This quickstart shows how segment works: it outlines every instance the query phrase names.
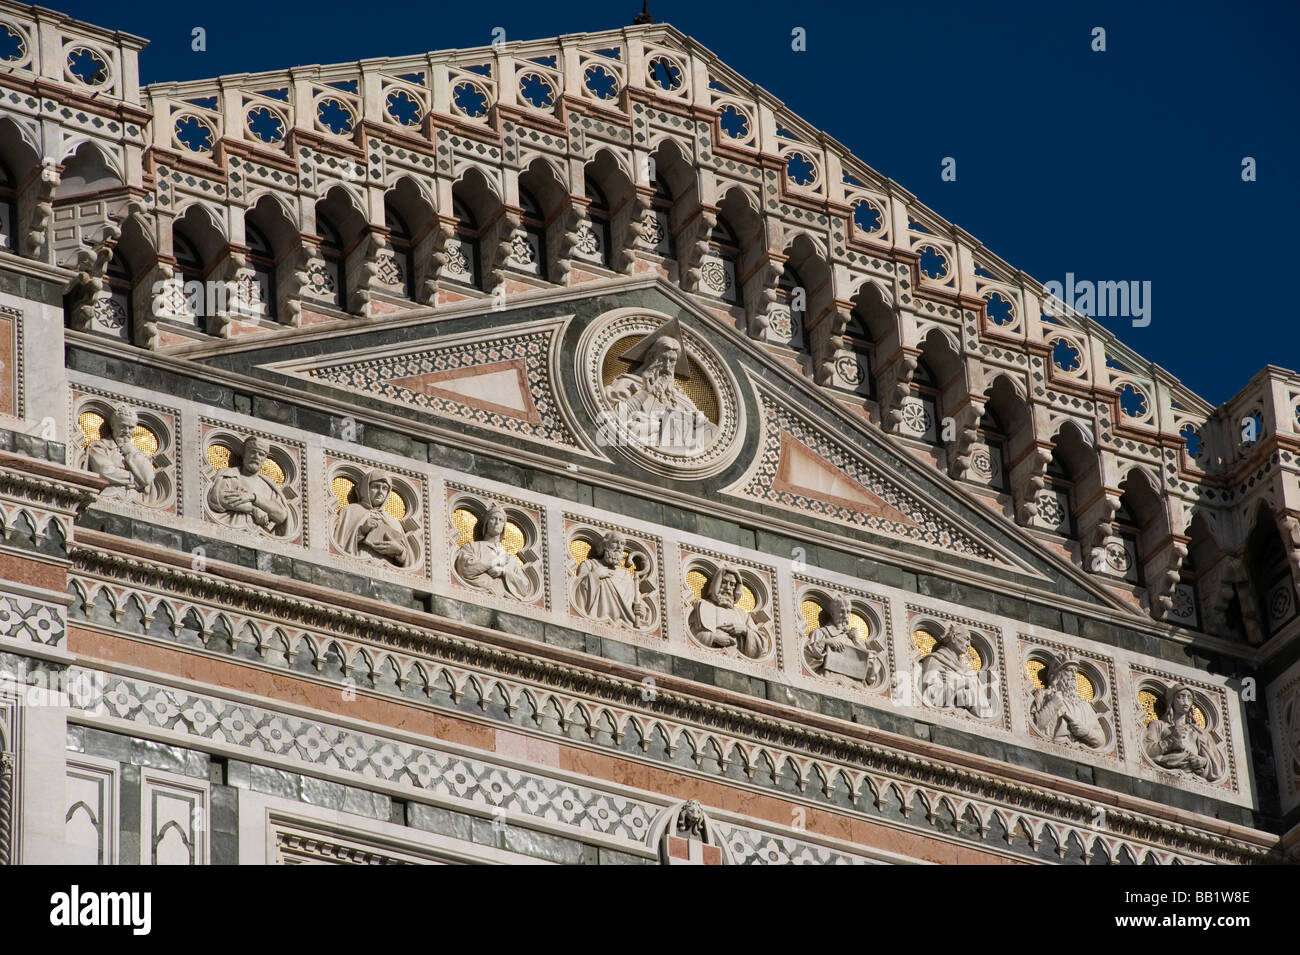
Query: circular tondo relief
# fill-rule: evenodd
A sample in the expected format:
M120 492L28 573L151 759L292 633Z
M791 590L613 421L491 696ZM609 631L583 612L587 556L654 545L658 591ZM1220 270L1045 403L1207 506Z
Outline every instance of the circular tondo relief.
M737 383L718 354L699 334L683 327L678 319L644 309L620 309L603 316L587 329L580 340L578 369L583 400L598 425L597 442L605 451L627 457L651 471L673 477L703 477L719 472L732 462L738 452L743 421Z

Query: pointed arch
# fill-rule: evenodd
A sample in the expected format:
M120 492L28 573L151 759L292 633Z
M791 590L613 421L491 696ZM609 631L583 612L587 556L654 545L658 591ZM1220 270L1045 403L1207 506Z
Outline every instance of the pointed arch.
M1115 515L1115 533L1122 539L1130 557L1123 577L1131 583L1141 585L1156 582L1151 580L1147 564L1168 536L1168 514L1159 480L1141 465L1133 465L1124 471L1120 483L1120 506Z
M564 232L563 219L568 205L569 191L555 165L543 157L537 157L530 162L519 176L518 187L521 211L521 228L527 248L516 248L511 259L511 266L548 281L552 280L560 272L561 244Z
M468 165L452 187L453 236L447 240L447 255L440 277L456 284L486 291L495 287L499 279L497 252L501 240L503 204L494 181L476 166Z
M341 311L353 311L362 288L361 267L368 253L369 226L361 200L349 186L336 183L315 205L316 234L319 245L319 254L325 270L317 292L319 300Z
M782 316L789 315L789 336L786 342L792 347L812 356L814 336L820 337L819 328L824 321L832 321L835 307L832 272L828 257L817 239L805 231L799 230L791 234L783 251L784 261L777 284L776 299L781 309L777 314ZM785 338L785 331L781 328L775 340Z
M1101 463L1090 434L1081 423L1067 416L1061 418L1055 423L1050 440L1051 452L1045 474L1045 495L1039 498L1038 526L1068 540L1080 540L1085 511L1103 491ZM1077 548L1076 558L1082 561L1082 550Z
M74 327L124 341L139 343L145 336L144 330L152 311L152 283L148 280L156 271L158 256L151 233L139 215L131 215L124 220L115 239L105 250L107 261L102 265L103 275L93 275L88 282L71 286L64 297L65 319Z
M965 375L958 341L948 329L936 325L922 332L916 366L909 385L910 399L904 410L904 434L937 448L944 445L945 431L942 422L944 418L952 416L962 405L966 396Z
M31 255L44 245L44 231L49 215L41 217L35 213L41 186L39 173L40 153L31 142L27 130L9 117L0 117L0 249L18 254ZM28 237L27 231L39 231L43 235Z
M758 298L748 286L748 280L766 254L762 222L758 204L748 190L736 185L730 188L722 198L708 234L704 236L705 254L701 259L699 289L702 293L749 312L759 307Z
M1033 418L1031 408L1023 393L1024 383L1008 374L996 374L981 396L985 410L976 423L977 440L987 448L992 471L989 482L996 490L1007 491L1014 486L1013 469L1019 469L1018 477L1028 477L1035 469L1022 467L1022 461L1036 451L1033 430Z
M625 271L631 261L630 255L626 255L624 239L629 231L635 193L633 181L625 165L613 151L603 148L596 151L583 170L586 226L588 230L581 235L579 249L583 249L583 242L593 247L591 252L583 256L586 260L615 271Z
M1296 591L1285 542L1279 529L1276 517L1266 501L1261 500L1255 509L1254 518L1246 540L1244 555L1245 569L1251 585L1249 596L1254 598L1259 629L1263 635L1275 633L1296 616ZM1242 603L1246 604L1246 597L1241 597Z
M222 264L229 248L224 222L207 204L196 201L188 205L171 223L172 256L175 262L175 276L185 288L183 315L188 317L188 323L200 331L204 328L207 283Z
M699 211L701 202L698 176L694 166L675 139L665 136L651 146L649 186L654 190L650 208L642 221L642 232L645 244L656 254L667 259L676 259L684 227Z
M282 317L291 322L296 314L295 304L301 287L295 276L301 243L300 226L296 218L296 211L286 206L281 197L274 193L262 193L244 215L244 239L248 252L248 263L258 290L258 301L262 307L264 317L274 321Z
M59 183L54 192L54 200L56 205L72 197L122 187L125 182L125 176L117 156L93 140L87 138L72 141L67 144L60 161L63 167Z
M393 291L413 301L426 302L429 296L428 287L433 278L431 268L433 246L437 228L436 210L426 191L411 176L400 176L384 196L385 227L388 231L388 248L393 267L389 275L381 266L381 279Z

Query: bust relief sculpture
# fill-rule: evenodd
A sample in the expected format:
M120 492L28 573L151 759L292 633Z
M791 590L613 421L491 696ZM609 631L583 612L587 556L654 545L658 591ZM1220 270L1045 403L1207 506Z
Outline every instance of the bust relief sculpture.
M588 323L578 340L575 361L580 378L579 396L591 417L595 442L620 457L657 474L675 479L715 475L735 460L741 449L746 414L738 380L726 361L706 336L685 326L681 318L631 307L614 309Z
M134 433L138 423L137 413L128 405L120 403L113 406L107 422L109 434L90 442L86 450L86 465L89 470L104 477L114 486L148 497L154 486L154 466L149 455L134 444Z
M1030 721L1045 738L1060 742L1071 741L1093 748L1099 748L1106 743L1106 734L1092 705L1080 695L1078 686L1079 662L1068 657L1061 657L1053 660L1048 668L1045 688L1034 691L1030 712Z
M840 595L831 599L827 607L829 622L810 631L804 646L806 659L812 671L827 676L837 675L872 686L880 682L884 675L884 667L878 655L860 646L858 632L851 623L852 604L848 597Z
M717 648L734 648L748 658L762 658L773 648L770 636L754 622L746 611L737 605L743 592L741 575L734 567L724 564L717 569L691 610L688 622L691 633L701 644Z
M343 506L337 514L333 536L335 545L346 554L373 556L400 567L408 567L414 562L414 555L406 531L400 522L384 509L392 488L392 479L383 471L373 469L363 473L355 489L356 500Z
M454 560L455 571L462 581L470 586L499 596L531 601L536 595L536 585L521 560L507 549L501 541L507 525L507 514L499 504L493 503L485 512L475 528L475 539L466 541L458 548Z
M631 365L629 372L617 376L606 388L606 396L614 405L619 422L642 444L682 453L702 450L715 442L720 430L700 410L677 382L678 375L685 377L688 365L680 339L671 335L666 327L642 340L623 356Z
M1185 772L1212 782L1222 777L1225 771L1225 762L1218 745L1209 732L1198 724L1195 718L1193 693L1189 687L1179 684L1171 687L1166 695L1166 710L1164 716L1148 722L1144 735L1144 747L1149 758L1158 766L1164 769Z
M249 531L258 530L277 535L285 532L291 516L289 505L282 490L272 479L260 472L270 452L270 444L266 439L251 435L243 443L238 467L230 466L217 470L207 496L208 507L217 522L236 529Z
M572 594L575 608L588 618L635 629L646 627L651 621L653 611L646 594L654 588L647 580L650 568L643 555L632 552L627 566L623 565L628 540L618 531L607 531L592 547L586 559L577 566Z
M953 624L941 636L931 652L922 658L920 665L921 698L925 705L942 709L964 710L979 718L988 718L996 714L996 688L990 679L981 680L972 663L970 655L971 633L967 628Z

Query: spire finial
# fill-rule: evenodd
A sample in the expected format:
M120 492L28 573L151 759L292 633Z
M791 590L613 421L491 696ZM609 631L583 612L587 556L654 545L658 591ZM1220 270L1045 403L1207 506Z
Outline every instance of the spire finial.
M634 17L633 25L654 24L654 18L650 13L648 7L648 0L643 0L643 8L641 12Z

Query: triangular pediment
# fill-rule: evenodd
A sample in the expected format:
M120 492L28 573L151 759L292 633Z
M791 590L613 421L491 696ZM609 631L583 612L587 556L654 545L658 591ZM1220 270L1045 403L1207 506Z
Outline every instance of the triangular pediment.
M786 431L780 434L780 453L772 486L775 492L805 497L900 524L916 524L908 516Z
M762 411L760 451L746 475L729 490L746 498L773 503L836 524L847 525L875 535L905 541L939 552L954 554L980 562L1027 568L1027 562L999 543L993 541L957 513L947 495L926 494L906 480L912 467L902 457L886 462L869 453L867 444L850 446L823 423L796 410L795 405L760 384L755 386Z
M533 400L527 374L527 363L521 358L507 360L438 371L393 377L386 380L386 384L419 395L518 419L536 425L542 424L542 419Z
M553 447L577 451L590 450L562 416L554 385L553 355L563 318L465 333L436 335L447 327L446 321L429 332L436 337L403 341L400 345L370 343L362 332L333 337L313 358L258 364L260 369L386 403L423 418L457 421Z

